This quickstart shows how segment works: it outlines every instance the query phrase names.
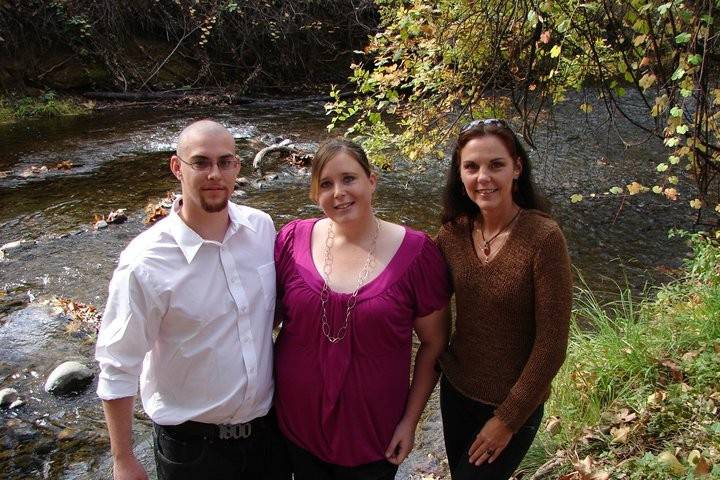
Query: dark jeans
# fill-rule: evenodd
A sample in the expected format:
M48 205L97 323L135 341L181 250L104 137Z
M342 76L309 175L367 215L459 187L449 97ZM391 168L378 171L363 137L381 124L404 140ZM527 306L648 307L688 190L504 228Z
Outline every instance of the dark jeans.
M189 422L176 426L165 426L154 424L153 436L154 442L154 450L159 480L215 480L233 479L242 480L287 480L291 478L285 443L271 415L261 422L254 421L254 427L249 437L221 439L217 434L202 432L204 424Z
M399 467L385 460L382 460L354 467L346 467L324 462L309 452L297 446L290 441L286 439L291 466L294 473L294 480L393 480Z
M468 452L477 435L487 421L491 418L496 407L469 399L455 389L443 375L441 382L441 409L445 443L452 480L507 480L513 473L529 449L537 432L543 413L543 405L539 406L517 433L513 435L509 443L491 465L486 462L479 466L470 463Z

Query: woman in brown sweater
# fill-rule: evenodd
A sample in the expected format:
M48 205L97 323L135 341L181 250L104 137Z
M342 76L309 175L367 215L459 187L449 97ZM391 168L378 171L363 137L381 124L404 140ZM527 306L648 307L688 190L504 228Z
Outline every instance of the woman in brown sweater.
M551 381L564 361L572 299L572 278L565 240L559 227L549 215L539 210L540 202L533 189L528 156L516 136L503 120L490 119L474 121L462 130L453 153L445 192L443 222L437 241L450 267L454 286L457 316L449 347L442 357L441 406L447 454L453 480L510 478L530 446L542 418L543 406L549 395Z

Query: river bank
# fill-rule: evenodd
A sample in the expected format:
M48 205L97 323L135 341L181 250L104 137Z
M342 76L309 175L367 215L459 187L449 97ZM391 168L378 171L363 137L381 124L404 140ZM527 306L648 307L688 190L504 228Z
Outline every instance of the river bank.
M577 289L574 305L574 320L566 362L553 384L553 394L547 404L544 426L523 467L530 476L541 470L545 475L528 478L560 478L564 480L644 479L665 480L680 478L720 478L720 309L720 236L684 235L693 248L693 255L674 280L637 297L625 289L611 302L601 302L587 286Z

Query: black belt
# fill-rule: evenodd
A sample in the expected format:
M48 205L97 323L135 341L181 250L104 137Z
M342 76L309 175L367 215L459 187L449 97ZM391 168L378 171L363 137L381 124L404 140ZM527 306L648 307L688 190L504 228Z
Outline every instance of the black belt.
M208 441L223 440L238 440L250 438L254 434L268 429L271 424L269 414L255 419L245 423L233 424L211 424L193 421L187 421L181 424L169 426L156 424L157 427L166 432L171 436L175 436L183 438L188 437L200 437Z

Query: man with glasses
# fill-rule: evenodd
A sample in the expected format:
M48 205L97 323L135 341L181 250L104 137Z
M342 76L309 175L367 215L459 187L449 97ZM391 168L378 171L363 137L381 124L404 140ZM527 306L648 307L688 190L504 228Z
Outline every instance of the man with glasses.
M182 195L173 206L169 216L135 238L122 253L109 287L109 295L95 351L101 370L97 392L103 402L110 437L115 479L147 479L146 472L132 452L132 421L134 400L139 384L143 407L153 422L155 456L159 479L281 478L283 462L272 453L279 448L270 411L273 393L272 368L272 327L275 299L275 272L273 260L274 225L266 213L228 202L240 167L232 135L220 124L205 119L187 126L179 136L176 154L170 158L170 169L181 183Z

